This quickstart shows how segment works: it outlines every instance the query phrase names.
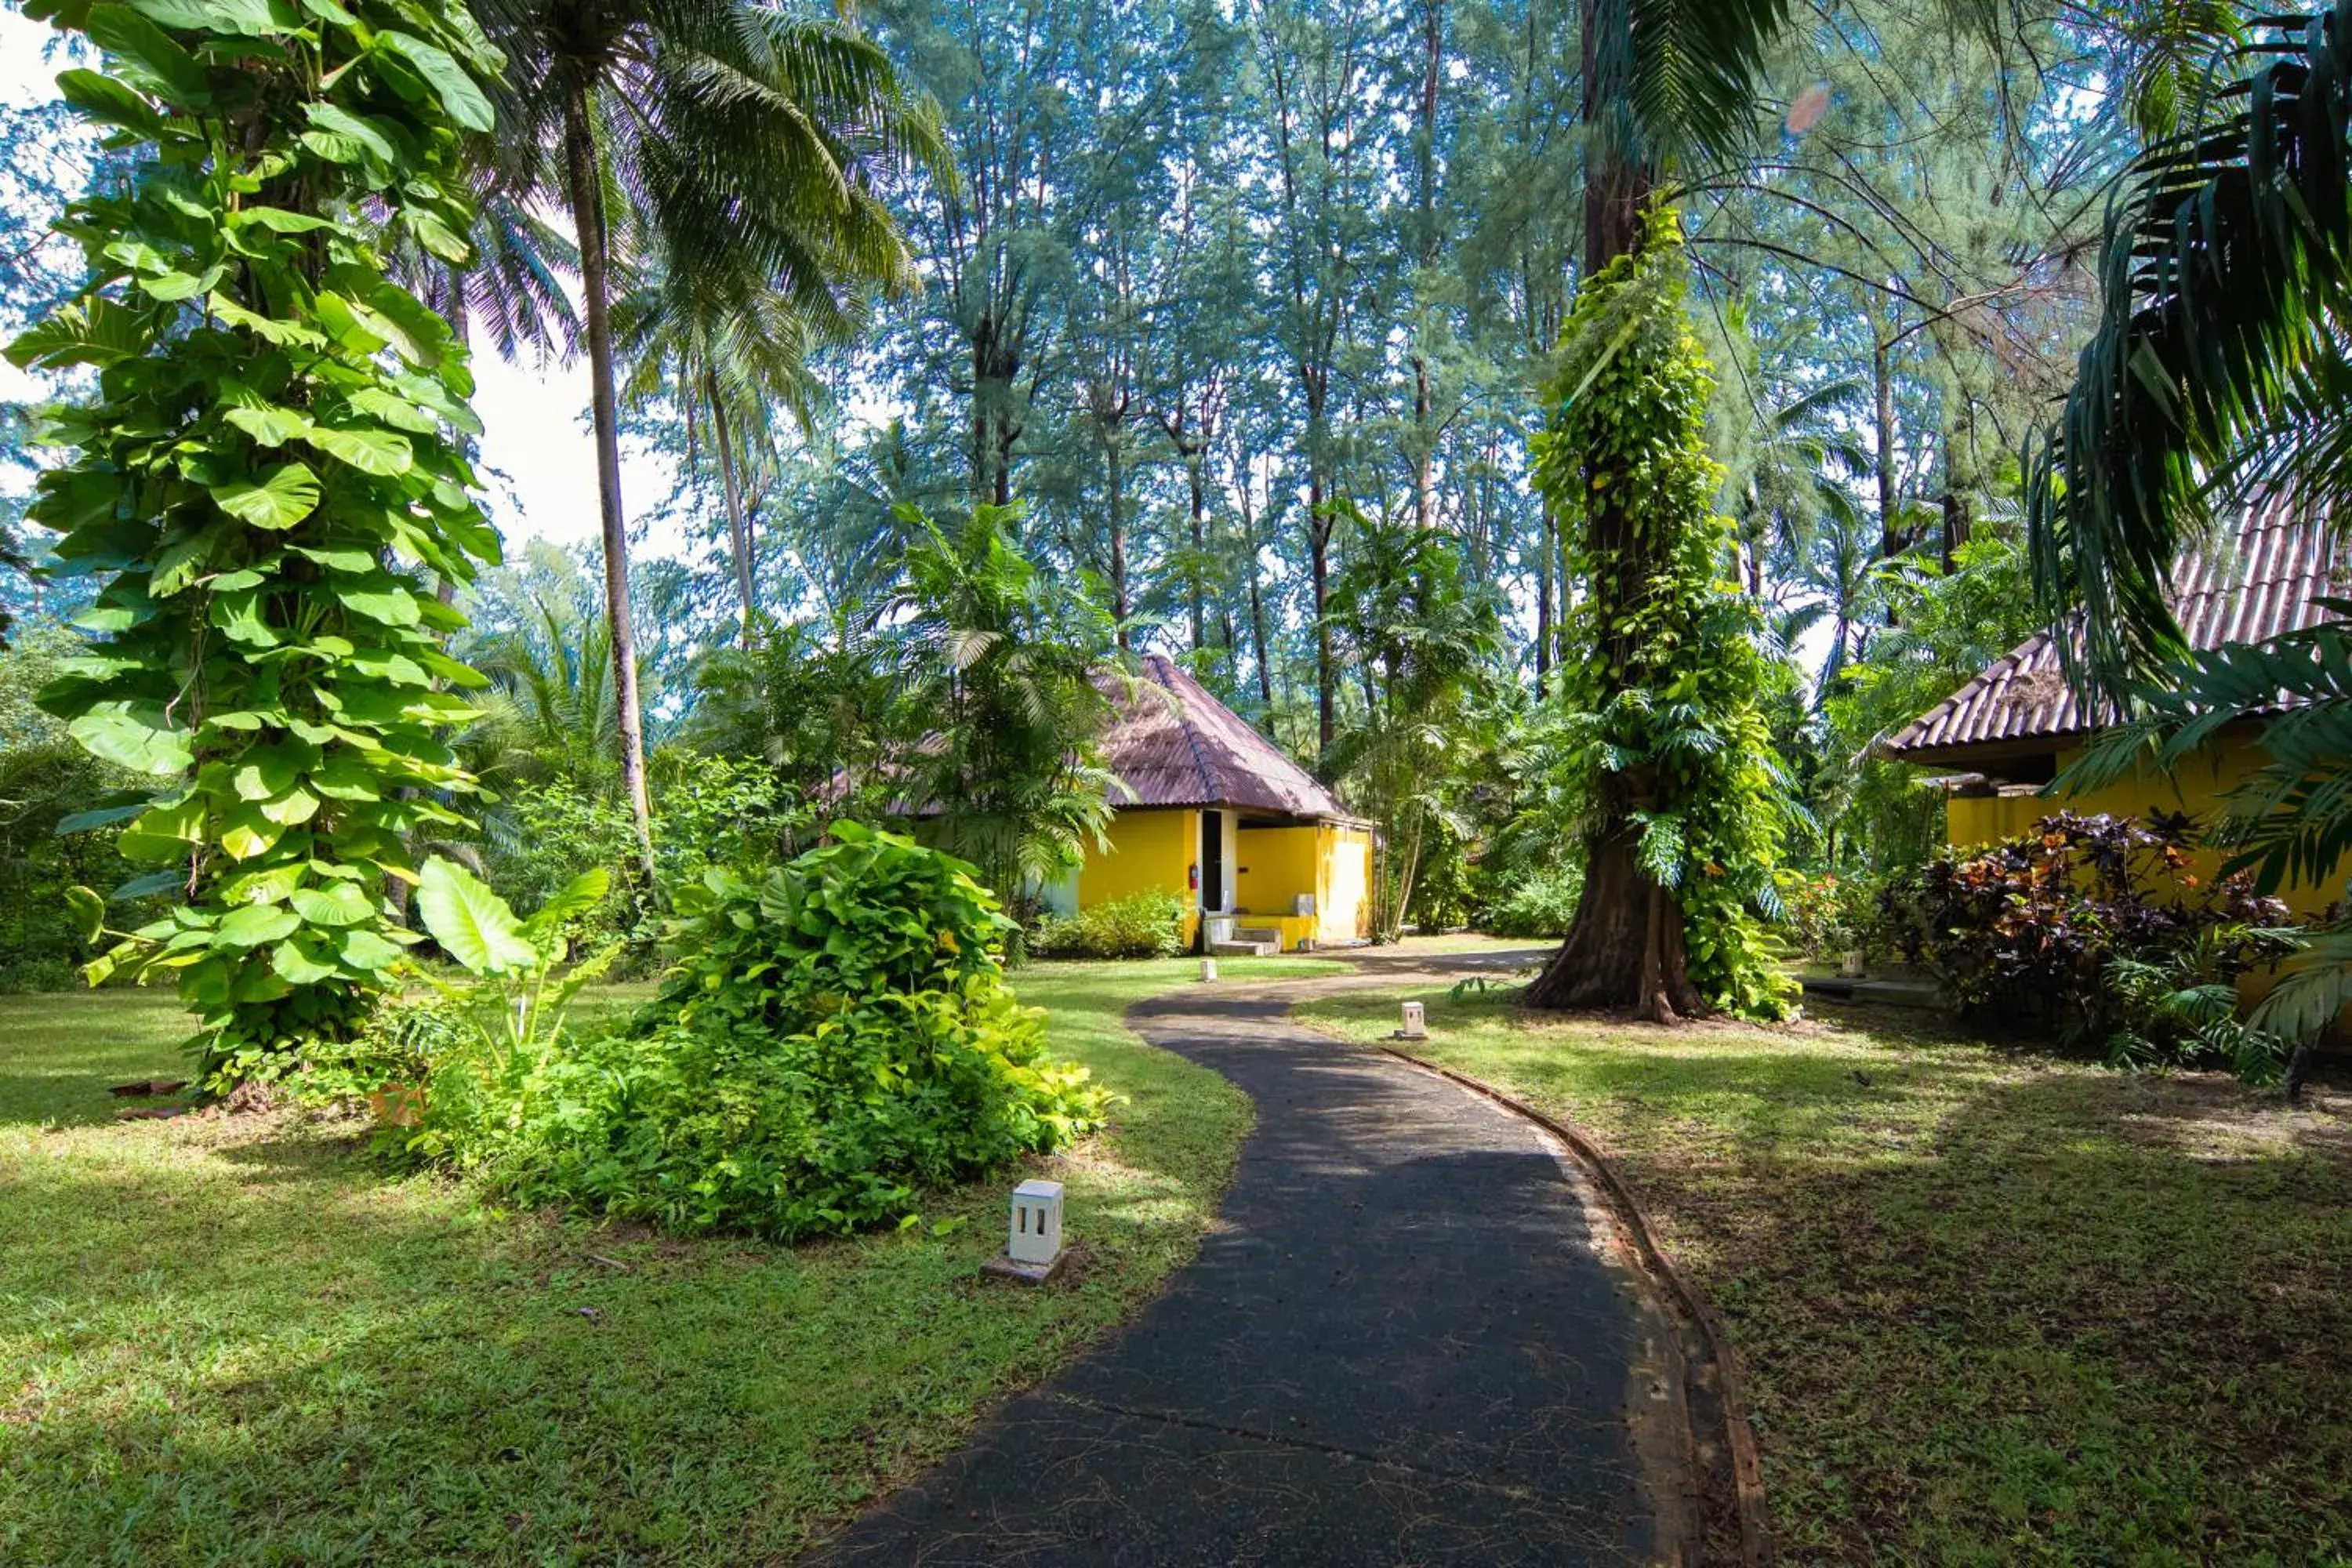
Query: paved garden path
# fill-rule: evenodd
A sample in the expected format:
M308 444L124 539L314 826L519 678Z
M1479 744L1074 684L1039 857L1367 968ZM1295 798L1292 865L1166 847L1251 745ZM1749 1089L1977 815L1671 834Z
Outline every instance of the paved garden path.
M821 1558L840 1564L1370 1565L1436 1563L1567 1564L1656 1562L1679 1534L1681 1429L1656 1362L1666 1336L1588 1211L1586 1186L1529 1124L1463 1089L1373 1049L1345 1045L1284 1021L1283 1008L1304 986L1218 992L1203 987L1140 1005L1129 1019L1146 1037L1224 1074L1255 1100L1258 1119L1201 1255L1135 1322L982 1425L969 1446L860 1521Z

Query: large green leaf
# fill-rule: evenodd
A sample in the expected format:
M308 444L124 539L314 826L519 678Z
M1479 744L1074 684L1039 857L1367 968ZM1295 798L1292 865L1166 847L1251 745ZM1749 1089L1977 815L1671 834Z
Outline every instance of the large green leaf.
M302 918L291 908L276 905L249 905L231 910L221 921L215 936L222 945L236 948L250 948L275 942L292 934L302 923Z
M494 128L495 118L488 100L472 76L445 50L396 28L378 35L378 47L392 51L413 64L437 95L451 118L468 130L486 133Z
M151 138L161 134L162 119L149 100L127 85L94 70L72 69L59 73L56 80L65 100L91 117Z
M302 435L311 445L362 472L379 477L392 477L406 472L413 461L413 452L408 441L397 435L379 429L342 429L314 426Z
M151 21L124 5L111 3L92 5L85 26L91 38L110 55L142 67L162 85L184 100L201 103L209 100L208 80L205 69L188 51Z
M161 775L177 773L191 765L193 755L188 734L160 702L145 700L110 700L98 703L71 721L68 732L94 755L140 773Z
M66 889L66 902L76 920L80 940L85 943L94 942L102 931L104 921L104 901L91 889L78 885Z
M498 975L537 969L541 962L539 951L524 934L523 927L505 900L464 868L437 856L423 867L415 897L415 908L426 929L449 956L470 973L479 975Z
M385 625L394 626L412 626L420 623L422 614L417 596L407 588L395 584L389 586L360 587L335 586L332 591L336 599L356 613Z
M361 924L373 918L376 912L374 903L356 882L334 881L323 887L298 888L289 896L289 902L305 921L316 926L341 927Z
M302 462L288 462L272 467L257 483L237 480L216 487L211 492L215 504L229 514L252 526L273 531L289 530L318 507L320 493L316 475Z
M566 921L593 909L609 892L610 876L605 868L596 867L582 874L545 901L525 924L525 931L531 941L543 945L560 934Z
M116 850L125 858L141 864L168 863L182 860L203 841L206 815L204 800L197 796L152 808L128 824L116 839Z

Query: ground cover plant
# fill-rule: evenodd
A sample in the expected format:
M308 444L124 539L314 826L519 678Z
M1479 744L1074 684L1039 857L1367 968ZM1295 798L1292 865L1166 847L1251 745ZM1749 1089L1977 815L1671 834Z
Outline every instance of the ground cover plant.
M1084 1066L1118 1096L1108 1130L1049 1166L1069 1187L1069 1237L1087 1250L1070 1289L982 1289L973 1270L1003 1240L1005 1181L927 1199L916 1228L787 1248L739 1237L691 1240L580 1224L488 1202L477 1187L422 1173L388 1181L364 1156L367 1123L295 1110L114 1125L108 1083L182 1071L183 1017L166 994L130 989L73 998L0 997L0 1562L291 1563L634 1561L726 1563L787 1558L834 1521L950 1447L990 1398L1041 1376L1145 1299L1192 1251L1250 1116L1245 1100L1214 1076L1140 1044L1118 1021L1128 1003L1190 978L1183 963L1060 966L1020 977L1023 999L1046 1008L1048 1050ZM625 1016L650 995L635 985L588 992L582 1008ZM1311 960L1235 961L1236 977L1323 973Z
M1437 988L1318 1000L1307 1019L1359 1039L1387 1033L1401 994L1426 1002L1432 1038L1416 1050L1494 1083L1591 1132L1633 1183L1664 1244L1721 1310L1746 1373L1783 1559L1811 1563L2330 1563L2352 1554L2352 1379L2339 1351L2352 1322L2352 1097L2319 1092L2300 1110L2217 1074L2124 1075L2087 1064L2001 1052L1938 1031L1924 1015L1857 1008L1788 1027L1708 1024L1674 1032L1599 1019L1531 1020L1504 991L1453 995Z

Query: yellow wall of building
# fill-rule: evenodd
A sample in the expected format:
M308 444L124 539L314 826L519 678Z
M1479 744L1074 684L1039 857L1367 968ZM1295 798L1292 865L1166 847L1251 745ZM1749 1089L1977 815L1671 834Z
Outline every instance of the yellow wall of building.
M1368 934L1370 837L1368 829L1326 823L1287 827L1244 827L1239 835L1240 855L1236 881L1236 906L1241 925L1279 930L1285 950L1296 948L1303 939L1328 945L1357 940ZM1296 896L1313 894L1316 912L1312 917L1292 914Z
M2027 832L2036 821L2059 810L2145 817L2153 811L2187 812L2202 824L2210 822L2221 808L2221 799L2262 765L2263 753L2245 740L2225 737L2202 747L2168 775L2145 769L2103 788L2065 794L1971 797L1951 795L1947 804L1948 841L1956 847L1969 847ZM2336 896L2332 890L2315 890L2291 884L2281 892L2297 913L2317 913ZM2202 848L2192 853L2191 865L2203 877L2216 876L2225 857L2219 851ZM2079 747L2060 753L2061 774L2082 755Z
M1115 811L1108 832L1109 848L1087 854L1078 874L1077 903L1085 909L1156 890L1171 892L1186 900L1189 908L1183 940L1191 944L1198 926L1197 896L1187 883L1199 847L1200 814L1192 808Z
M1321 926L1318 940L1326 943L1354 940L1370 935L1371 841L1370 829L1325 824L1318 826L1321 881L1317 904Z
M1285 950L1296 949L1302 940L1336 945L1368 934L1371 837L1366 828L1319 824L1287 827L1242 828L1234 837L1233 874L1236 923L1278 930ZM1199 891L1190 886L1190 875L1198 857L1202 813L1190 809L1120 810L1113 815L1107 849L1087 854L1076 876L1076 906L1087 909L1155 890L1173 892L1188 903L1184 939L1189 946L1199 931ZM1291 913L1296 894L1314 894L1317 914L1301 918Z
M1290 917L1295 894L1319 894L1317 869L1317 826L1304 826L1285 827L1244 827L1239 831L1235 887L1236 912L1244 924L1258 925Z

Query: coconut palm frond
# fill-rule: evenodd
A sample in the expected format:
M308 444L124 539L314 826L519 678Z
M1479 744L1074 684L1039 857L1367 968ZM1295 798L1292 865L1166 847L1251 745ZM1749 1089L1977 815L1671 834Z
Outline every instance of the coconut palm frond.
M2304 465L2345 451L2350 437L2324 431L2309 444L2292 429L2291 409L2343 384L2344 345L2352 332L2352 0L2305 16L2263 20L2227 61L2239 73L2211 96L2214 111L2133 162L2110 213L2102 263L2101 316L2061 420L2032 465L2028 513L2036 583L2050 603L2083 611L2077 678L2113 695L2128 690L2187 652L2165 592L2173 562L2208 524L2215 479L2242 472L2252 452L2273 451L2271 468L2326 494L2342 496L2352 476Z

